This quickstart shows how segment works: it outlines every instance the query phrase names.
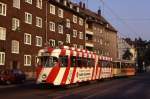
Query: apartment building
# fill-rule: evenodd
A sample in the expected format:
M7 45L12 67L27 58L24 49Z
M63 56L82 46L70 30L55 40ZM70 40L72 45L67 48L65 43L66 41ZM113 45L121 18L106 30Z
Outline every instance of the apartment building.
M101 10L98 10L97 13L85 8L85 3L84 5L81 1L79 4L82 9L81 9L83 14L84 13L86 17L85 30L85 36L86 40L85 44L85 48L89 50L95 51L97 54L102 55L108 56L113 58L113 60L116 60L117 58L117 51L118 53L117 46L117 31L112 26L101 14Z
M36 57L39 49L40 49L46 46L55 47L57 47L63 45L73 46L77 48L84 48L85 42L85 18L80 12L80 8L78 5L74 4L67 0L0 0L0 69L6 69L19 68L23 70L27 73L29 78L34 76L34 72L36 65Z

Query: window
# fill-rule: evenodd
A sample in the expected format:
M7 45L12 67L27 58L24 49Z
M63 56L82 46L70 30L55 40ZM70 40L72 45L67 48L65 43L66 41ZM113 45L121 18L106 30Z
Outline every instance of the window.
M76 38L77 36L77 30L73 30L73 37Z
M52 47L56 46L55 45L55 40L51 39L49 41L49 45Z
M71 61L71 67L77 66L76 65L76 57L74 56L72 56L70 57Z
M67 67L68 65L68 56L59 56L60 62L62 64L59 64L63 67Z
M14 53L19 54L19 41L13 40L12 40L12 48L11 46L12 53Z
M32 4L32 0L26 0L24 1L30 4Z
M40 46L42 46L42 37L40 36L36 36L36 46L42 47Z
M66 34L66 43L70 43L70 34Z
M66 27L69 28L70 28L70 19L66 19Z
M53 22L49 22L49 25L50 31L55 31L55 23Z
M24 43L30 45L31 45L31 34L25 33L24 36Z
M63 34L63 25L58 25L58 33Z
M100 33L103 33L103 31L104 30L100 29Z
M25 12L25 23L32 24L32 14Z
M7 5L3 3L0 2L0 15L5 16L6 16L6 11Z
M63 44L63 42L62 41L58 41L58 46L64 45Z
M100 45L104 44L103 43L103 40L101 38L100 40Z
M38 17L36 17L36 25L37 27L41 27L42 29L42 18Z
M83 26L83 19L81 18L79 18L79 25Z
M73 23L77 23L77 16L73 15Z
M17 31L15 30L19 30L20 24L20 20L16 18L12 18L12 30Z
M42 0L36 0L36 7L42 9Z
M77 48L77 44L73 44L73 47L76 48Z
M63 18L63 10L59 8L58 11L58 16L62 18Z
M13 0L13 7L20 9L20 0Z
M0 40L6 40L6 28L0 27Z
M27 66L31 66L31 55L24 55L24 65Z
M50 12L51 14L55 14L55 6L51 4L50 5Z
M82 49L85 47L82 45L80 45L79 48Z
M5 63L5 52L0 52L0 65L4 65Z
M79 39L83 39L83 32L79 32Z

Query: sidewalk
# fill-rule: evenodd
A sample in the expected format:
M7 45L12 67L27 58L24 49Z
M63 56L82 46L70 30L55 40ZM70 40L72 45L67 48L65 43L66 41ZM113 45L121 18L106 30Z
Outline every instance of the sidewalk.
M25 83L19 84L12 84L8 85L0 84L0 90L12 88L16 88L28 86L33 85L35 85L35 81L31 80L27 81L23 82Z

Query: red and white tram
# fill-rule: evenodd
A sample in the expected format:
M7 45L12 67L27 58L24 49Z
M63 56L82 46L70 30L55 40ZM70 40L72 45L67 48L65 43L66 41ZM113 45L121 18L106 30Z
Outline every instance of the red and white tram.
M99 56L94 53L89 51L71 48L66 48L64 47L60 49L47 48L40 50L38 54L38 66L36 71L37 75L37 83L43 83L55 85L65 85L70 84L87 81L95 80L103 78L108 78L113 76L112 67L110 64L111 64L112 58L109 57Z
M81 82L96 80L102 79L115 77L130 76L135 75L135 67L133 63L126 61L116 61L112 62L112 58L103 56L99 56L94 53L90 51L83 50L66 47L62 47L64 48L49 48L41 49L38 54L38 66L36 70L37 75L37 79L36 80L38 84L43 84L62 85L66 85L73 84Z

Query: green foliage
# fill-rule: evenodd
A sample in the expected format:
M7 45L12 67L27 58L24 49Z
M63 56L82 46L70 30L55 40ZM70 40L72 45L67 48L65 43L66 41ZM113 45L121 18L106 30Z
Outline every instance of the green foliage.
M125 60L131 60L133 56L133 55L128 48L123 55L122 59L123 58Z

